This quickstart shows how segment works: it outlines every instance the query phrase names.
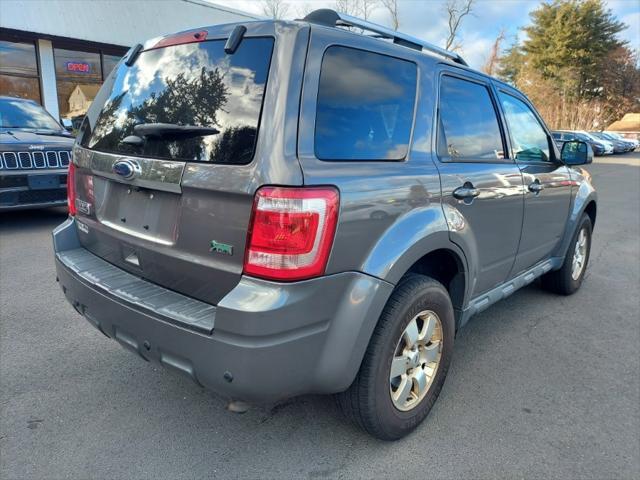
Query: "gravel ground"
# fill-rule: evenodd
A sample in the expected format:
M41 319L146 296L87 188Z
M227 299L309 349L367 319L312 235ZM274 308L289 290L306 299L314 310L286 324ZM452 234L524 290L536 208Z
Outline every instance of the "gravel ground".
M241 416L226 412L224 400L181 377L140 360L94 330L67 304L55 281L50 231L66 217L62 210L0 213L0 478L218 478L595 478L640 478L640 153L603 159L589 166L601 196L590 266L582 289L572 297L553 296L532 285L475 317L458 335L453 364L441 396L424 425L407 438L391 444L374 440L343 421L329 397L305 396L270 408L256 408Z

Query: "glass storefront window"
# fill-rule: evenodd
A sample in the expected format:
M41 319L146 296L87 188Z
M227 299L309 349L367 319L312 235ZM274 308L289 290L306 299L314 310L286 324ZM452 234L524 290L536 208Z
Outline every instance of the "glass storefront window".
M37 60L35 44L24 42L16 42L5 40L0 40L0 95L11 96L31 99L36 101L41 102Z
M4 96L17 97L34 100L41 104L39 80L38 78L23 77L0 74L0 95Z
M120 60L122 56L68 49L54 47L54 53L59 110L61 119L70 120L74 128L78 129L86 112L99 90L104 80Z
M106 79L108 76L115 67L122 57L122 56L111 55L103 54L103 75Z
M69 120L75 124L81 121L102 84L102 73L101 62L99 53L88 52L58 48L54 48L54 55L59 112L62 119Z

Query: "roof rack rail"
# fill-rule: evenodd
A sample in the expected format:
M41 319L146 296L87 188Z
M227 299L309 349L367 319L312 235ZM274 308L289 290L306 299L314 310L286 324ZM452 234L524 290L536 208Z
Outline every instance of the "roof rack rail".
M332 27L341 26L350 27L354 27L374 33L374 38L384 38L392 40L393 43L420 51L425 50L434 53L451 60L461 65L468 66L465 60L457 53L449 51L417 38L390 29L386 27L329 9L319 9L311 12L302 20L312 23Z

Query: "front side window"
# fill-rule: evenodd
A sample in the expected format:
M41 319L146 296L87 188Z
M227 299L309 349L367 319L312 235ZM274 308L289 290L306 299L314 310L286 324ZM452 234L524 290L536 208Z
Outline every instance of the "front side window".
M550 161L550 151L549 140L545 131L529 107L522 101L510 95L500 92L499 95L501 104L505 114L507 124L510 132L515 159L522 162L546 162Z
M273 38L245 38L233 55L224 52L225 40L216 40L170 46L143 51L130 68L124 62L117 67L110 92L99 112L90 111L80 133L80 142L84 147L106 152L160 158L230 164L248 164L253 157L257 132L273 46ZM205 135L143 135L144 143L132 144L124 141L127 137L139 135L133 130L137 125L159 123L208 128L214 131Z
M30 99L40 103L40 88L35 43L17 42L0 40L0 95Z
M327 49L323 57L318 94L315 130L315 156L323 160L403 160L408 152L414 113L417 79L417 66L411 62L375 53L339 46L334 46Z
M437 150L438 156L445 161L469 161L488 162L504 159L504 151L501 133L496 113L489 91L485 85L449 76L443 76L440 89L439 120Z

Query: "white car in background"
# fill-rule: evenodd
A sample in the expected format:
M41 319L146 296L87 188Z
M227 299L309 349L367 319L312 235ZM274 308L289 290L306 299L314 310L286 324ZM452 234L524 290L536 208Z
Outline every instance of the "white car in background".
M609 131L604 131L603 133L623 141L627 141L633 143L634 145L634 149L637 149L640 145L640 141L637 139L626 137L615 132Z
M597 142L603 145L605 148L604 154L606 155L615 153L614 152L614 146L612 142L603 139L597 138L592 135L588 132L584 131L576 131L576 133L578 133L587 137L594 142Z

